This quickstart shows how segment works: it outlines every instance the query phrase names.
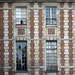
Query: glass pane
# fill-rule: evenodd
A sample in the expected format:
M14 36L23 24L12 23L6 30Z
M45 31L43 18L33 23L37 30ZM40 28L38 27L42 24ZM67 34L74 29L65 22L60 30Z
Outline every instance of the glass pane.
M47 66L47 71L56 71L55 67L56 69L55 65L56 66L57 63L56 59L57 61L57 56L56 58L57 54L56 55L57 51L55 48L56 48L56 42L47 42L46 45L46 61L48 65Z
M20 8L16 8L16 11L21 11L21 9Z
M48 48L48 46L45 47Z
M23 21L24 21L23 24L26 24L26 12L26 8L16 8L16 18L19 19L21 19L17 21L16 19L16 24L21 24L21 23L22 18L25 18Z
M52 24L56 24L56 8L46 8L46 24L49 24L47 25Z
M23 8L20 10L25 11L26 11L26 8Z
M48 45L48 42L45 44Z
M21 49L21 44L22 43L18 42L16 44L16 49Z
M51 48L51 46L49 45L50 50Z
M22 42L22 49L26 49L27 45L26 42Z
M26 42L16 42L17 48L16 53L16 67L17 65L16 69L19 70L27 70L27 51L25 47L26 46ZM20 49L17 47L21 46L23 47ZM25 50L24 51L24 49L25 49Z
M51 53L51 50L49 50L49 53Z
M48 50L45 52L48 53Z

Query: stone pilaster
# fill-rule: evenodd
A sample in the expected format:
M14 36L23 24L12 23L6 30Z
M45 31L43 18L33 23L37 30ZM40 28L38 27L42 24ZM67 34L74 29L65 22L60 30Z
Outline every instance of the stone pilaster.
M5 39L4 44L4 67L8 67L9 65L9 61L8 63L9 59L9 45L8 47L9 41L6 41L9 39L8 34L9 33L8 30L9 26L8 25L8 10L6 9L7 10L3 10L4 14L4 38L2 39ZM10 71L8 69L4 69L4 75L8 75L8 71ZM4 5L4 9L5 7L8 8L8 4L6 2Z

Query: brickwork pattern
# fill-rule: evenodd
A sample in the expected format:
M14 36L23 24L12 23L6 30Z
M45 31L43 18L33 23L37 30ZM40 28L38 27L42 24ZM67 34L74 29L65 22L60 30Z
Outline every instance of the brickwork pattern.
M70 3L60 3L60 32L59 30L60 34L59 37L60 35L60 53L59 53L61 57L60 60L60 64L62 64L58 67L62 67L60 69L60 72L59 73L63 75L74 75L73 64L73 37L74 39L73 32L73 20L72 13L73 15L72 10L72 4Z
M3 68L3 70L1 69L0 70L2 70L2 74L1 75L11 75L13 73L11 72L11 74L9 74L9 72L10 70L9 70L9 67L11 67L12 66L12 63L13 61L12 60L13 59L13 55L12 54L13 54L13 51L12 51L12 41L9 41L9 39L12 39L13 34L12 34L12 10L8 10L8 9L11 4L8 5L8 3L4 3L4 4L2 4L3 6L1 6L1 9L3 7L4 10L0 12L4 14L1 16L1 20L3 20L3 21L1 21L1 26L2 28L1 28L2 30L1 30L1 37L0 40L2 39L2 41L0 41L2 46L0 46L0 47L3 47L3 48L1 48L1 52L0 53L3 53L1 54L1 58L2 60L1 60L2 61L2 64L0 64L0 67ZM2 17L2 16L4 16ZM2 52L2 51L4 51ZM3 65L2 65L3 64ZM2 67L1 66L2 66ZM1 72L1 71L0 72Z
M48 35L55 35L55 28L48 28Z
M43 37L43 14L42 16L43 12L42 14L42 9L39 9L39 7L42 8L42 3L30 3L30 30L29 28L30 32L30 41L31 39L30 44L30 56L31 60L30 61L32 62L30 62L32 70L31 68L30 72L31 70L30 74L33 75L43 75L44 73L44 69L40 68L40 66L44 66L44 62L43 53L43 41L38 39L42 39Z
M18 35L25 35L25 29L20 29L19 27L18 31Z
M30 3L30 5L27 10L28 12L28 17L27 32L27 36L21 36L16 37L16 35L14 36L13 32L15 32L15 27L13 25L15 21L13 21L14 19L13 15L14 17L13 11L15 11L11 9L12 7L12 3L0 3L0 34L0 65L0 75L11 75L15 74L13 72L14 62L14 44L12 40L17 40L12 38L15 37L19 40L27 40L28 52L27 54L28 58L28 70L30 75L46 75L45 72L45 46L46 40L56 40L57 38L58 44L59 53L58 56L59 67L58 65L59 71L59 75L74 75L75 73L75 67L74 69L75 63L75 46L74 42L75 34L75 16L75 10L73 10L72 5L72 3L57 3L60 5L58 10L59 20L58 31L58 37L56 36L45 36L45 25L44 18L45 14L44 9L42 3ZM48 30L48 34L55 34L55 29L49 27ZM21 34L24 35L26 34L24 33L26 28L21 30L20 28L16 28L18 29L18 34L21 35ZM25 37L28 39L23 38ZM2 9L3 7L3 11ZM14 27L14 31L13 29ZM23 37L21 38L19 37Z

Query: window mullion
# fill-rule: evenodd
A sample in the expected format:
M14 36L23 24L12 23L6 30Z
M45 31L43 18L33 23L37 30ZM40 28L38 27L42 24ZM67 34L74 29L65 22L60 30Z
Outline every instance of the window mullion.
M53 24L51 25L56 24L56 8L46 8L46 23L47 25L51 24Z
M21 21L22 19L22 7L21 9Z
M51 71L52 69L52 41L51 43Z
M50 9L50 25L51 23L51 7Z
M21 71L22 69L22 42L21 44Z

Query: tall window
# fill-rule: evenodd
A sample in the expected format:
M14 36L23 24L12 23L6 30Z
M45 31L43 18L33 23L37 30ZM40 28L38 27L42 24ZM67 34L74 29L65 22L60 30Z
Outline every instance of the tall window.
M56 8L46 8L46 25L55 24L56 24Z
M16 25L21 25L19 24L23 25L26 25L27 24L26 19L26 8L16 8Z
M18 70L22 71L25 70L23 71L27 70L27 43L25 42L16 42L16 70L20 71Z
M56 42L46 42L46 67L47 71L52 72L56 72L57 70L57 47Z

